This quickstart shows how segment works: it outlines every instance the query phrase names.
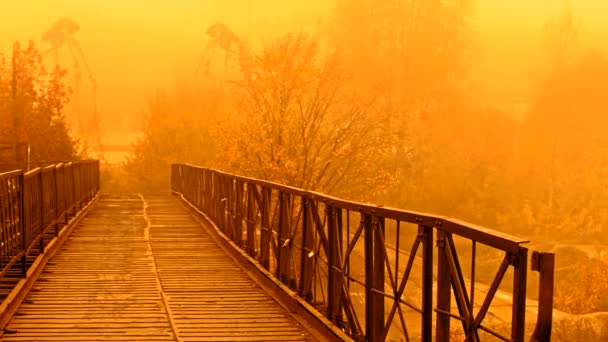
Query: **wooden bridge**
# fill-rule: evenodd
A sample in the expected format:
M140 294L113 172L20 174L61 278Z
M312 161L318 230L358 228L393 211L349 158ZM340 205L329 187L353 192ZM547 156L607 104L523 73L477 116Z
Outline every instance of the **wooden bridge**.
M533 252L530 258L524 240L449 218L353 202L273 183L182 164L172 166L171 194L150 197L99 193L99 162L85 161L50 166L25 173L18 171L0 174L0 220L1 226L0 271L0 324L2 341L222 341L405 340L438 341L461 340L549 341L551 332L553 287L553 254ZM538 296L526 290L531 270L537 279Z

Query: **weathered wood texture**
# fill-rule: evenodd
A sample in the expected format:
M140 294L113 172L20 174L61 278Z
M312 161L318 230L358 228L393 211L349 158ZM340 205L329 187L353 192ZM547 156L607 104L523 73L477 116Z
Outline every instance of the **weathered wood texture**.
M303 341L313 339L285 310L249 278L211 239L183 208L172 197L141 198L137 196L104 196L76 228L62 249L47 265L42 275L8 325L1 341L220 341Z

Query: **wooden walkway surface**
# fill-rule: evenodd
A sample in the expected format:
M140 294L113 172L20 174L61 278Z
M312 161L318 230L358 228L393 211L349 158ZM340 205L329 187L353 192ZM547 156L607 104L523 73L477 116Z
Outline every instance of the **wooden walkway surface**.
M280 305L267 294L237 266L178 202L173 197L107 196L101 198L75 229L60 251L49 263L1 337L2 341L272 341L296 341L313 340L312 336Z

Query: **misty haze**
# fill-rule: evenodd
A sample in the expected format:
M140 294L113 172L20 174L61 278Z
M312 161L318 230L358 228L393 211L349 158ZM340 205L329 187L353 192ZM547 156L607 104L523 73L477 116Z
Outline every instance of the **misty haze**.
M170 340L175 341L345 340L388 341L607 341L608 334L608 2L600 0L452 0L207 0L3 1L0 5L0 296L0 341Z

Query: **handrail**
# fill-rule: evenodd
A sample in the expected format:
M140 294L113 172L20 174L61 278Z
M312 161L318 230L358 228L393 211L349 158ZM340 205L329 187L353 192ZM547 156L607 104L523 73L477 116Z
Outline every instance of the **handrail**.
M93 160L52 165L25 172L17 170L4 173L0 173L0 279L3 279L19 262L21 266L21 275L25 276L29 266L27 258L32 255L44 252L45 244L45 236L57 236L62 228L68 223L70 216L73 216L96 195L99 189L99 161Z
M468 341L477 341L488 334L506 341L524 341L525 326L528 249L523 245L527 240L447 217L355 202L267 181L234 175L216 170L184 164L173 164L171 175L171 189L203 213L231 240L279 281L288 286L349 335L357 340L380 341L397 336L409 339L412 333L410 320L420 320L420 329L413 333L424 341L449 341L457 331L451 324L454 320L460 323L462 336ZM550 340L553 287L553 267L534 265L533 270L540 272L544 294L539 297L539 313L533 340L544 341ZM509 326L490 325L486 316L498 291L505 291L503 281L509 268L513 270L510 289L512 299ZM485 288L481 304L476 303L476 260L485 257L481 253L489 250L502 260L493 279ZM405 287L415 281L416 273L421 286L407 297ZM470 254L462 253L462 248L470 243ZM463 264L462 259L468 257L471 264ZM468 278L462 272L469 266ZM404 249L406 243L412 246Z

